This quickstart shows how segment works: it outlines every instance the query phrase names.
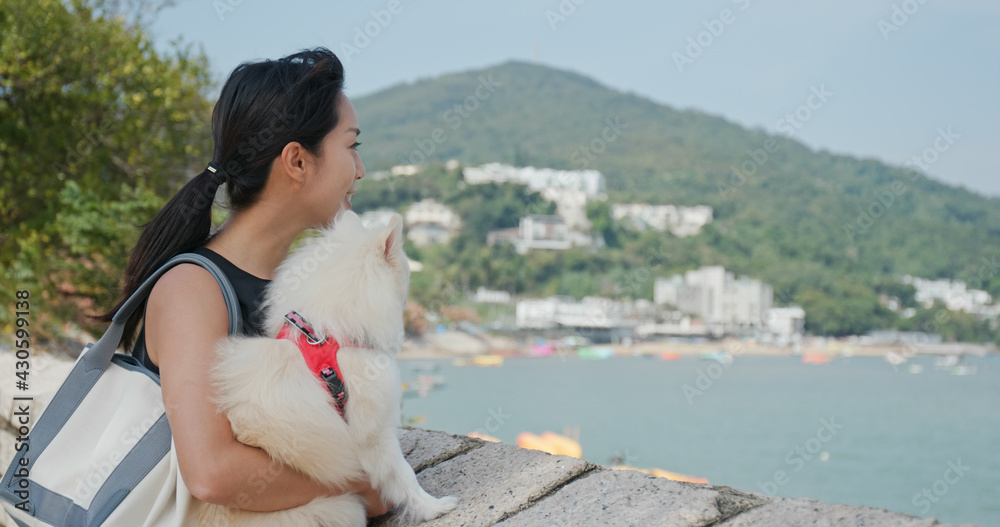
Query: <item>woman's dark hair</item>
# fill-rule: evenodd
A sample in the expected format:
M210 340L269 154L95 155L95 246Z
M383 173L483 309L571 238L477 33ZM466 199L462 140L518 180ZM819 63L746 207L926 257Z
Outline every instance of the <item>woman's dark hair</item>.
M117 306L97 319L108 323L143 282L172 257L204 245L210 238L212 205L218 187L225 178L229 207L234 212L245 210L257 201L267 181L272 163L288 142L298 142L313 154L319 156L322 139L338 125L337 102L344 89L344 69L338 57L325 47L298 52L281 59L242 63L232 72L225 83L212 115L212 132L214 144L214 163L220 170L216 173L206 169L183 186L145 227L130 255L125 269L121 294ZM138 309L127 321L122 343L131 348L143 311Z

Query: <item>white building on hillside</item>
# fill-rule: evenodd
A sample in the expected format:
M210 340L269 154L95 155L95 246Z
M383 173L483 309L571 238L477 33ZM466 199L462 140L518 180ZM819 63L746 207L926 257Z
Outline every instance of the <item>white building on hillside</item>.
M451 208L428 198L410 205L405 211L404 218L407 228L407 237L418 247L436 244L448 243L454 234L461 229L461 219Z
M449 243L453 236L454 232L450 230L445 229L436 223L420 223L407 228L407 238L412 241L415 246L420 247Z
M568 229L564 221L559 216L551 215L528 215L520 219L518 229L520 239L532 245L528 248L542 248L565 249L571 246L568 235Z
M708 266L668 278L659 278L654 283L654 302L658 304L669 304L684 312L696 315L703 319L706 325L723 330L737 329L743 327L763 328L766 322L766 314L772 306L774 288L757 280L742 276L737 279L721 266Z
M713 221L713 209L708 206L700 205L692 207L669 205L654 205L639 203L629 204L612 204L612 216L614 220L622 222L636 229L641 230L651 229L661 231L669 230L679 237L684 237L698 234L703 226Z
M477 303L509 304L511 300L510 293L506 291L494 290L489 290L482 286L481 285L473 296L473 301Z
M942 301L950 311L959 311L986 316L996 316L997 309L991 307L993 300L988 291L969 289L964 281L952 281L947 279L933 280L914 277L906 274L901 281L906 284L912 284L915 289L915 300L920 303L926 308L931 308L936 300Z
M516 323L518 328L528 328L581 327L607 328L626 325L624 316L630 312L628 304L597 297L585 297L579 301L567 296L553 296L546 298L523 299L517 302L516 311Z
M585 192L587 196L596 197L602 195L606 190L605 177L597 170L559 170L548 168L522 167L515 167L499 163L490 163L477 167L463 167L463 176L468 184L503 183L507 182L527 185L532 191L538 191L544 188L574 188Z
M585 247L593 245L595 239L584 233L569 230L563 219L555 215L528 215L521 218L517 228L513 228L490 231L487 236L488 245L504 242L513 244L519 253L524 254L532 250L567 250L574 246Z
M446 229L454 229L456 230L461 228L461 219L453 209L430 198L411 204L405 211L405 221L408 226L423 223L436 223Z
M415 175L421 172L423 167L416 165L408 164L410 165L398 165L390 167L390 174L393 176L410 176Z
M579 301L567 296L553 296L546 298L525 299L517 302L515 319L517 328L536 330L571 330L578 335L591 339L595 342L630 342L638 324L638 309L635 303L614 301L606 298L586 297Z
M586 214L586 208L588 197L585 191L573 188L557 187L548 187L541 189L540 194L547 200L555 203L557 208L556 214L561 217L569 230L583 232L589 232L591 225Z
M804 334L805 316L804 310L798 306L789 306L791 307L772 308L766 312L766 322L767 330L774 335L787 337Z

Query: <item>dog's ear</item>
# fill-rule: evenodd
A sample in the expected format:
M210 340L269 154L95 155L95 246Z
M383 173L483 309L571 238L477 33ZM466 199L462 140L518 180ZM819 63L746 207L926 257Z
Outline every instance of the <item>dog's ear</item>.
M397 264L396 259L403 242L402 237L402 218L397 212L390 216L388 224L382 232L380 250L386 261L392 264Z

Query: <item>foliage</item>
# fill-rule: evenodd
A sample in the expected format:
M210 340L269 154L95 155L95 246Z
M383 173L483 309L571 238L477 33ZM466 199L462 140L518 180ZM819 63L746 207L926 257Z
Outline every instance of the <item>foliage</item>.
M414 301L408 301L404 309L404 330L408 336L417 336L421 335L427 330L428 324L425 311L422 305Z
M6 299L14 289L28 289L46 315L53 316L41 333L54 333L52 325L83 308L88 314L107 309L116 293L127 253L138 235L138 227L150 220L168 196L211 156L209 129L210 105L204 95L210 84L205 56L177 43L170 54L157 53L137 17L130 22L113 1L4 0L0 8L0 114L0 222L0 289ZM0 306L0 327L10 323L10 304ZM75 320L92 328L82 315Z
M920 308L914 316L901 322L900 327L906 330L927 333L939 333L947 341L963 340L977 342L998 342L998 328L996 322L980 320L972 315L962 312L954 312L947 309L943 302L937 301L929 308Z
M611 207L609 203L605 201L591 201L586 206L586 215L591 224L591 229L594 234L602 237L607 247L612 248L621 248L621 242L619 238L619 234L622 228L613 221L611 213Z
M443 321L448 322L455 322L466 321L477 324L481 322L481 320L477 312L473 308L469 307L453 305L442 306L440 313Z
M494 67L399 85L353 101L366 131L365 162L375 169L405 162L421 140L440 127L446 134L427 155L431 167L423 178L396 179L398 187L454 204L470 222L469 229L444 250L434 253L428 269L461 290L482 285L518 293L582 295L596 293L620 297L651 298L653 279L705 265L723 265L735 274L755 277L775 286L775 305L801 304L806 310L808 331L831 335L862 333L881 327L900 327L903 321L880 305L878 294L899 298L904 307L914 307L913 291L898 282L903 275L967 280L1000 299L1000 278L995 263L1000 257L1000 198L988 199L962 188L945 185L919 173L874 161L814 151L792 139L745 128L697 111L673 109L635 95L617 92L577 74L514 60ZM514 225L523 211L534 209L514 191L468 185L459 198L460 177L433 167L451 157L470 165L495 161L570 169L599 169L607 178L609 202L589 205L588 217L609 248L595 253L576 250L558 254L499 255L481 245L488 229ZM609 220L609 203L706 204L714 209L714 221L695 237L677 238L668 233L624 231ZM473 94L482 77L502 84L456 125L446 112ZM620 135L599 153L581 154L616 119L623 125ZM378 190L372 201L377 204L386 191ZM406 200L394 200L389 206L404 207Z

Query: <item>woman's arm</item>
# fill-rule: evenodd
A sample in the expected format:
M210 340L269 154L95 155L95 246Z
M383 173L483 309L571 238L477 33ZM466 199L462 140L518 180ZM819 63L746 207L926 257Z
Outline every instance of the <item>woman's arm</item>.
M274 461L263 450L236 442L228 419L211 403L210 370L215 359L214 346L228 334L228 316L222 293L214 277L203 268L193 265L179 265L164 274L153 288L146 307L145 338L150 357L160 369L163 398L175 445L181 475L191 494L202 501L254 511L275 511L303 505L318 497L354 492L371 495L371 489L367 482L355 482L342 489L325 487L295 470Z

